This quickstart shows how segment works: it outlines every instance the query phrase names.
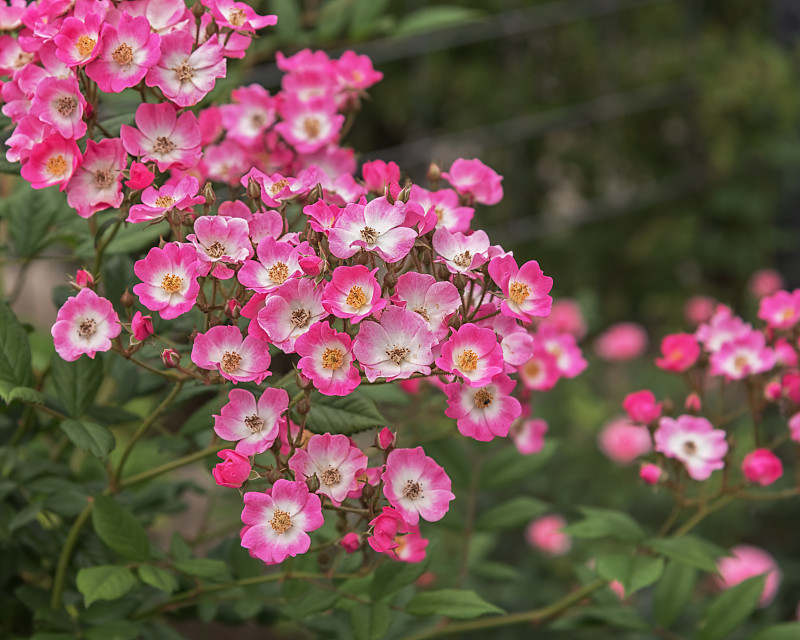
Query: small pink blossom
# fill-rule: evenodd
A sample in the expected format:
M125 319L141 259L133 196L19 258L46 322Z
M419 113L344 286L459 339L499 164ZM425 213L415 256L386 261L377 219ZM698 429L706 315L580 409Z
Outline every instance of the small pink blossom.
M769 605L775 598L782 579L782 573L771 555L762 549L748 545L739 545L730 549L731 555L720 558L717 563L717 569L719 576L716 580L717 586L721 589L728 589L740 583L749 578L761 575L767 575L759 606L763 608Z
M445 371L459 375L470 387L483 387L490 383L493 377L503 372L503 360L502 349L494 332L490 329L479 328L473 324L468 323L453 331L447 341L442 345L441 356L435 360L437 366Z
M693 335L681 333L664 336L661 345L662 357L656 359L655 363L658 367L668 371L677 372L684 372L695 364L700 355L700 347Z
M257 323L265 333L269 341L286 353L294 353L296 340L311 329L320 320L328 315L322 304L323 291L321 286L316 286L311 279L292 278L269 294L262 309L257 312Z
M131 322L131 328L133 337L136 341L141 342L147 339L154 331L151 316L145 316L138 310L134 315Z
M341 547L345 550L346 553L351 554L357 551L361 546L361 539L359 535L354 532L349 532L344 535L340 542Z
M556 358L540 344L534 344L533 351L531 358L520 367L519 372L520 378L526 388L539 391L546 391L552 389L560 378L560 372Z
M595 351L603 359L609 361L624 361L634 359L642 355L646 351L648 340L647 333L641 325L634 323L626 322L613 325L600 335L595 342Z
M756 483L763 487L772 484L780 478L783 474L783 466L781 460L773 453L767 449L756 449L745 456L742 463L742 471L745 477L751 482Z
M57 78L51 78L37 86L31 105L30 114L43 122L48 124L63 137L69 139L78 139L84 136L88 128L82 117L87 107L87 103L80 91L77 80L73 77L63 79Z
M516 421L511 427L510 434L519 453L523 455L531 455L539 452L543 449L545 442L545 435L548 430L548 425L546 421L539 418L533 419L521 419Z
M461 434L482 441L489 441L497 436L504 437L508 435L511 425L521 414L522 410L519 401L510 395L517 383L504 374L495 375L490 384L477 388L456 382L447 385L444 390L447 395L448 407L444 412L448 417L457 419L457 428Z
M555 325L545 322L539 325L534 339L537 345L541 345L544 349L554 357L559 375L571 379L576 377L586 369L588 365L573 335L568 333L559 332ZM507 342L509 336L503 337L503 343ZM521 332L513 335L518 336L527 335ZM504 355L508 348L504 347Z
M784 367L796 367L798 364L798 355L793 346L784 338L780 338L774 342L773 346L775 353L777 364Z
M486 262L490 243L488 236L484 231L478 230L469 235L458 232L451 232L444 227L436 228L433 238L433 247L451 273L472 275L472 271Z
M381 297L381 288L375 277L378 269L369 270L366 266L356 265L351 267L343 266L337 267L333 272L331 280L325 287L322 304L326 311L340 318L347 318L351 323L356 324L366 317L378 312L386 307L387 301Z
M333 396L347 396L361 383L360 373L354 365L353 355L351 351L351 338L345 333L339 333L330 327L329 322L318 322L297 338L294 346L301 358L298 364L298 369L313 382L315 388L324 395Z
M759 304L758 317L766 322L768 326L774 329L783 330L793 328L800 320L800 289L790 292L782 290L776 292L772 295L762 297Z
M796 413L790 417L788 421L788 425L790 430L791 438L793 441L800 442L800 413Z
M222 439L237 443L236 452L244 456L250 456L262 453L271 447L278 436L281 426L285 426L286 418L282 415L287 411L289 402L288 393L282 389L266 388L257 401L254 395L244 389L232 389L228 394L228 402L221 409L219 415L214 415L214 431Z
M429 191L417 185L411 185L411 200L419 204L427 215L431 210L436 217L436 228L442 227L452 232L466 233L470 228L470 224L474 214L473 208L460 205L458 195L453 189L443 189L436 191Z
M446 336L448 331L446 320L461 306L461 300L457 289L452 283L444 281L439 282L431 275L410 271L398 277L394 295L392 299L394 303L418 314L426 320L431 331L440 339Z
M324 523L320 499L317 495L310 493L305 482L278 479L269 492L246 492L244 498L243 523L251 527L244 533L241 543L244 548L249 549L255 556L268 563L280 563L287 557L292 557L306 552L310 547L310 538L307 533L320 528Z
M384 482L384 494L391 504L409 525L416 525L421 517L430 522L440 520L449 509L449 504L455 497L451 490L451 482L444 469L431 458L426 456L422 447L411 449L396 449L389 453L383 478Z
M395 537L398 546L393 550L397 560L410 563L418 563L423 561L426 556L426 551L429 541L421 536L418 526L411 525L408 534Z
M374 529L372 535L366 540L373 550L379 553L386 553L396 548L400 545L397 541L398 534L407 533L409 529L408 525L399 511L390 507L383 507L382 512L368 524Z
M58 312L56 321L52 327L51 331L56 351L61 358L67 361L74 361L85 354L94 359L96 353L110 350L112 345L111 340L119 335L121 328L118 317L110 301L97 295L94 291L88 288L83 288L75 296L68 298Z
M103 13L91 13L82 20L71 16L64 19L59 32L53 39L56 46L55 55L61 62L70 67L86 64L95 58L100 52L101 48L98 44L100 40L100 30L103 23Z
M656 485L661 479L664 472L658 465L650 463L645 463L640 467L639 474L640 478L648 485Z
M258 245L256 249L258 260L246 260L236 276L240 283L249 289L261 293L270 293L289 280L302 274L302 270L299 264L300 255L298 250L287 242L275 240L271 237L265 237Z
M68 183L80 163L82 158L81 153L74 140L65 138L57 133L50 133L43 141L33 146L28 157L24 162L21 169L21 176L29 182L34 189L39 189L54 185L60 185L60 191L65 190Z
M167 348L162 351L161 358L162 362L166 368L174 368L179 366L181 361L181 357L180 353L172 349Z
M764 334L758 331L752 331L744 335L723 344L717 352L712 353L710 361L711 366L710 373L714 375L723 375L729 380L740 380L752 375L769 371L775 366L776 361L775 352L767 346Z
M386 189L390 184L399 182L400 178L400 170L398 165L394 162L385 162L381 160L375 160L364 163L362 167L362 174L365 185L368 191L381 195L383 195Z
M525 536L529 544L533 547L552 557L562 556L569 552L572 546L572 538L561 530L567 526L566 520L558 514L550 514L539 518L531 522L526 529Z
M448 181L460 194L465 195L470 199L482 204L491 205L497 204L503 197L503 189L501 183L503 178L490 168L477 159L467 160L459 157L451 166L449 172L443 172L442 177Z
M227 138L249 145L259 140L265 130L274 125L276 114L276 98L272 97L267 90L257 84L236 88L232 93L233 104L219 106L221 122L224 127Z
M618 464L630 464L640 456L650 452L652 448L650 432L646 427L630 424L627 418L618 418L610 422L603 428L598 437L598 446L607 457Z
M692 297L687 300L684 306L684 316L688 323L694 327L709 321L713 315L716 304L715 300L707 296L703 296L698 295Z
M236 31L253 32L260 29L277 24L278 16L272 15L259 16L248 4L231 0L203 0L202 4L210 9L218 26L229 28Z
M510 255L494 258L490 261L488 269L491 277L500 288L505 298L501 304L501 312L505 315L526 322L531 322L534 317L547 317L550 313L553 301L549 294L553 284L552 278L545 276L536 261L526 262L521 268L517 266L516 260Z
M662 410L662 403L656 403L654 394L648 390L642 390L627 395L623 402L623 407L633 422L639 423L645 425L655 421L661 416Z
M145 188L141 196L142 204L131 206L127 221L134 223L145 222L158 219L173 210L189 210L196 204L205 202L204 196L197 196L199 188L198 179L188 174L175 184L165 184L159 188L149 187Z
M310 438L305 449L298 449L289 460L289 467L294 471L296 479L307 479L317 475L320 485L316 493L326 495L335 506L339 506L351 490L357 489L357 475L367 468L367 456L359 449L352 445L348 436L327 434L315 435Z
M660 418L658 428L654 434L655 450L670 458L675 458L684 464L691 478L701 481L708 479L713 471L724 468L724 457L728 450L725 431L715 429L707 419L688 415L681 415L676 419L665 417Z
M752 327L749 323L745 323L740 317L734 315L731 309L723 305L719 305L709 321L699 326L695 334L696 338L705 348L708 352L716 353L725 343L747 335L752 331Z
M211 370L218 370L223 377L234 382L245 382L252 381L259 385L269 375L270 357L267 344L260 339L249 336L243 338L238 326L216 326L210 328L207 332L198 334L195 339L191 355L192 361L201 368Z
M142 190L153 183L155 176L147 167L145 164L135 161L131 164L130 171L130 178L124 184L133 190Z
M83 269L79 269L76 273L75 280L74 278L75 285L79 288L92 287L94 284L94 279L91 273Z
M169 243L162 249L155 247L151 248L146 257L134 263L134 273L143 282L133 287L133 291L139 298L141 303L151 311L158 311L160 316L165 319L173 319L191 310L199 292L199 284L197 280L199 265L194 248L189 244Z
M748 288L750 292L754 297L759 298L773 294L779 290L784 286L784 280L780 273L776 270L767 268L768 269L762 269L753 273L748 282Z
M342 90L356 93L372 86L383 78L383 73L375 70L369 55L358 55L353 51L345 51L338 60L333 61L337 76L338 85Z
M587 333L588 329L579 304L574 300L566 298L561 298L553 301L552 309L550 315L541 324L552 324L562 333L568 333L574 336L578 340L582 340Z
M220 450L217 455L224 461L217 464L211 472L217 485L230 488L239 488L249 477L252 468L248 458L239 454L235 450Z
M119 207L123 199L121 181L128 157L119 138L109 138L96 142L92 139L87 140L86 152L80 165L68 183L66 189L68 204L75 209L80 216L86 218L101 210Z
M253 249L248 237L249 231L247 221L236 218L229 218L219 215L215 216L202 216L197 218L194 223L194 234L190 234L185 238L194 245L199 261L205 264L205 274L201 270L201 275L207 275L213 266L213 276L222 279L227 279L233 276L233 271L222 264L225 263L239 264L253 255Z
M330 143L335 142L344 123L346 117L337 113L336 104L330 96L316 96L304 101L290 94L286 96L279 106L279 112L283 120L274 126L275 130L291 145L300 153L313 153Z
M702 406L701 400L698 394L693 392L686 397L684 405L686 410L692 412L697 413L701 410Z
M396 434L391 431L388 427L384 427L378 434L376 438L376 446L383 451L391 450L394 446L396 442Z
M138 107L135 116L136 128L122 124L120 134L127 153L147 161L156 161L159 171L163 172L170 168L185 168L195 166L201 155L200 141L201 135L196 116L190 111L186 111L178 117L173 106L168 103L152 104L145 103Z

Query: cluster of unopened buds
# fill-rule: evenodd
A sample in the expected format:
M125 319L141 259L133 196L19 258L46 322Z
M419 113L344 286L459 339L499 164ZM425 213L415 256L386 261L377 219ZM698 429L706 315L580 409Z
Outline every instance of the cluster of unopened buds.
M15 123L7 158L22 163L22 175L35 189L58 185L84 218L107 209L118 210L115 225L163 223L166 238L134 264L138 282L122 300L128 322L122 323L112 302L96 293L98 275L79 271L73 285L80 290L62 306L52 330L56 351L65 361L112 349L152 372L158 369L133 357L145 345L160 342L150 315L131 313L136 301L165 321L189 314L198 329L163 351L161 375L205 384L242 384L253 390L269 376L273 354L297 355L292 361L300 393L290 399L285 388L266 388L255 393L237 386L213 421L217 437L236 443L213 472L219 485L243 488L242 545L268 564L309 550L309 533L323 525L322 507L341 509L341 543L348 552L364 546L413 562L425 556L418 519L438 521L454 497L446 472L420 448L395 448L395 435L385 428L375 439L382 459L374 462L347 435L312 434L304 427L316 392L327 396L349 396L360 385L398 381L413 393L422 377L448 396L446 415L456 419L460 434L483 441L511 434L522 453L536 453L548 426L542 420L523 418L523 403L513 396L517 374L524 402L532 392L550 390L560 378L577 376L587 366L576 341L583 331L567 300L550 321L552 281L533 260L522 264L473 227L474 205L494 205L503 197L500 175L478 160L458 159L444 172L432 164L430 190L404 181L398 165L377 160L363 165L359 179L353 151L340 145L366 89L382 78L368 58L347 51L337 60L308 49L286 58L278 53L283 89L274 96L256 84L233 90L233 102L190 111L227 72L225 59L242 57L256 29L276 23L276 16L258 17L246 3L204 0L188 11L181 0L43 2L0 7L0 25L14 34L1 36L2 111ZM132 125L122 124L119 137L110 136L99 115L107 108L106 94L136 89L142 97ZM362 531L350 530L347 513L361 513ZM247 486L265 480L267 491L246 491ZM191 343L190 365L180 348ZM119 338L123 328L131 334L128 345Z

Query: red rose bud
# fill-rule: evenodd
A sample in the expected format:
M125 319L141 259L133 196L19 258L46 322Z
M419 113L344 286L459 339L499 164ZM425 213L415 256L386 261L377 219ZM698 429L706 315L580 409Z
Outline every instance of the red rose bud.
M641 479L646 483L650 485L654 485L658 483L662 476L663 472L659 466L651 463L646 463L641 466L639 473Z
M172 349L165 349L161 355L162 362L166 368L174 368L180 365L181 359L181 355L176 351Z
M235 299L229 299L226 304L224 312L226 316L230 318L235 320L239 318L241 314L241 304Z
M239 488L249 477L251 470L251 465L249 459L237 453L233 450L223 450L218 452L218 456L224 460L212 470L212 474L217 484L224 487L235 488Z
M773 453L767 449L756 449L745 456L742 465L742 471L746 478L751 482L756 483L763 487L772 484L783 475L783 466L781 460Z
M348 532L342 539L340 543L344 550L349 554L356 552L360 547L361 544L359 535L353 532Z
M394 447L396 440L396 435L385 426L378 434L376 440L376 446L382 450L389 450Z
M782 393L782 388L780 382L776 381L770 381L765 387L764 392L764 396L767 401L774 402L778 401L781 397Z
M133 190L142 190L151 185L155 179L155 175L142 163L134 161L130 168L130 178L124 184Z
M94 284L94 280L92 274L85 270L78 270L74 279L74 286L80 289L90 287Z
M134 339L140 342L144 341L148 337L154 333L151 316L143 316L141 312L137 311L132 318L131 327Z
M702 404L700 398L697 393L692 393L687 396L685 402L685 406L686 410L696 413L700 411L702 407Z

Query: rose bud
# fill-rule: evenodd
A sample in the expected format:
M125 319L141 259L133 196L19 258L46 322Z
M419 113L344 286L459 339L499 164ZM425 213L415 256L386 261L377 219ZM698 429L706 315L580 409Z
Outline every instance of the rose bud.
M220 450L217 455L224 461L217 464L212 471L213 476L217 484L224 487L235 488L239 488L249 477L251 470L251 465L249 459L237 453L233 450Z
M181 355L176 351L172 349L164 349L161 355L162 362L166 368L174 368L180 365L181 359Z
M154 333L151 316L143 316L141 312L137 311L132 318L131 326L133 337L136 341L141 342Z

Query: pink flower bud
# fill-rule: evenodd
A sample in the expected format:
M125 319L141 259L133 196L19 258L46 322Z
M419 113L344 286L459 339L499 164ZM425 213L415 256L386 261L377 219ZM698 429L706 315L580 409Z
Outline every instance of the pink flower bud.
M316 256L303 256L299 258L298 262L301 268L306 275L316 276L320 274L322 269L323 260Z
M625 599L625 593L623 585L617 580L612 580L608 585L609 587L621 601Z
M359 535L353 532L348 532L343 538L340 543L340 544L348 554L354 553L359 549L361 544Z
M572 543L571 537L561 531L567 524L562 515L552 514L540 518L531 522L526 529L526 539L531 546L540 550L547 555L554 556L560 556L565 554L571 549Z
M663 471L657 464L647 463L641 466L639 473L641 479L646 483L650 485L654 485L658 483L661 478Z
M93 276L88 271L84 270L77 270L75 278L75 283L78 288L84 288L92 286L94 282Z
M797 413L789 418L788 424L791 434L791 439L795 441L800 442L800 413Z
M373 534L367 541L371 548L377 552L382 553L390 550L395 549L399 546L395 539L399 533L407 533L409 529L405 521L398 511L390 507L383 507L382 513L369 523L373 528Z
M139 342L143 341L148 337L154 333L151 316L143 316L141 312L137 311L132 318L131 327L134 339Z
M644 424L648 424L656 420L661 416L662 408L662 403L656 403L654 394L647 389L627 395L623 402L623 407L634 422Z
M234 320L239 318L241 314L241 306L239 302L234 298L227 300L224 311L226 316Z
M173 368L179 366L181 361L181 355L176 351L172 349L164 349L161 355L162 362L166 368Z
M702 403L698 394L693 392L686 397L685 403L685 407L687 411L695 412L696 413L700 411L702 407Z
M217 484L224 487L235 488L239 488L249 477L251 470L251 465L248 458L237 453L233 450L220 450L217 455L224 461L217 464L212 471L213 476Z
M149 186L153 183L155 177L153 173L142 163L134 161L130 168L130 179L125 182L125 185L134 190L142 190Z
M778 401L780 399L782 392L782 387L778 381L773 381L766 384L764 391L764 397L767 401L774 402Z
M598 445L601 450L609 459L620 464L630 464L638 457L649 452L652 448L651 434L646 427L630 424L627 418L619 418L612 421L605 426L598 436Z
M432 586L436 581L437 577L435 573L429 571L423 573L415 582L416 586L422 588L426 588Z
M742 463L742 472L749 481L756 483L762 486L767 486L773 483L783 475L783 465L779 458L773 453L766 449L757 449L746 455Z
M376 440L376 445L379 449L383 450L387 450L392 449L394 445L396 440L396 436L388 427L384 427L378 434Z

